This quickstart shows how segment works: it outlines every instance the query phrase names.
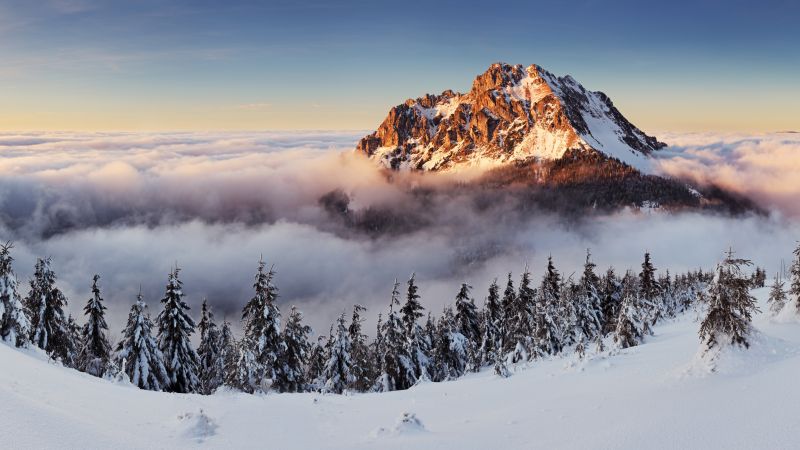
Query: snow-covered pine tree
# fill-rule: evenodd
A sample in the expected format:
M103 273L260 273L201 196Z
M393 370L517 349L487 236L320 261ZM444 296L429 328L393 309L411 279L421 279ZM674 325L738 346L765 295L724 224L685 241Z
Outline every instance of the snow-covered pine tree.
M576 325L578 336L583 338L584 343L593 342L596 336L602 334L603 328L603 313L599 291L600 281L599 277L595 274L594 270L596 266L591 260L591 255L588 249L583 272L579 281L578 288L578 295L575 304L575 313Z
M421 379L429 379L430 377L428 373L427 366L429 362L430 348L430 344L425 337L422 329L417 320L423 316L422 312L424 309L421 305L419 299L418 288L415 282L415 275L413 272L407 282L406 300L404 304L400 309L401 319L404 330L404 335L406 346L406 353L409 357L414 370L415 381Z
M381 358L381 373L372 390L381 391L404 390L412 386L417 380L413 363L407 352L407 348L404 327L400 316L394 309L399 306L399 283L395 279L390 301L390 306L386 321L383 326L382 335L384 343L384 352Z
M369 354L368 375L370 380L377 380L381 374L382 359L385 351L385 343L383 335L383 323L382 314L379 312L376 323L376 331L375 338L369 344Z
M616 330L616 320L619 314L621 302L621 284L616 275L613 268L609 268L601 281L601 304L603 316L603 328L602 333L604 336L612 333Z
M785 289L785 285L779 274L776 273L775 279L771 288L768 303L771 316L776 316L785 306L787 302L787 293Z
M790 284L789 291L790 301L794 302L796 310L800 315L800 242L793 252L794 258L790 268Z
M324 336L318 336L316 343L312 343L307 365L306 370L307 390L320 391L324 386L324 379L322 379L322 374L327 360L326 356L327 338Z
M499 288L496 278L490 285L488 291L482 316L483 320L482 340L480 348L481 365L486 365L493 364L504 359L502 354L503 342L502 343L503 336L502 327L503 321L501 301L499 295Z
M252 393L259 391L261 388L261 380L260 375L263 371L260 368L256 356L251 350L256 347L252 342L248 342L249 338L245 336L237 342L234 361L226 370L226 376L225 385L243 392Z
M358 304L354 305L350 324L348 328L348 333L351 344L351 356L353 364L353 382L351 388L356 391L360 392L364 392L371 388L373 379L371 376L369 356L369 349L366 342L367 337L362 330L362 324L365 320L361 318L361 313L367 309L364 306Z
M30 323L18 291L18 282L12 267L13 259L10 254L10 250L14 247L11 243L0 244L0 339L19 347L25 346L29 339L30 331Z
M98 377L103 377L107 370L111 354L111 346L106 335L108 328L105 318L105 308L98 284L100 277L96 273L93 278L92 289L92 295L84 308L84 312L87 317L87 321L83 327L80 340L80 347L76 362L76 369Z
M534 355L553 355L561 352L562 344L560 340L561 331L558 327L560 321L558 317L561 294L561 278L552 261L552 257L549 257L547 269L541 283L534 313L534 340L535 344Z
M466 339L467 365L467 370L478 370L480 366L479 348L481 341L480 320L477 308L470 294L471 286L463 282L455 299L455 307L456 311L455 318L456 331L462 335Z
M197 325L200 332L200 343L197 350L199 362L199 375L200 381L199 392L208 395L212 394L224 381L225 366L221 346L220 331L214 321L212 312L206 299L204 299L201 308L201 318Z
M509 273L503 296L504 320L504 328L505 334L503 340L504 345L503 352L505 359L512 363L521 362L524 352L527 357L527 351L531 346L532 330L531 325L535 298L535 294L531 286L530 272L526 266L521 278L519 291L520 295L515 292L511 273ZM519 349L527 349L521 353Z
M176 266L169 274L164 297L160 300L164 307L157 317L159 348L164 356L164 360L170 380L167 390L179 393L190 393L197 392L200 386L200 380L198 374L198 357L192 346L190 338L195 329L195 323L186 311L190 309L187 303L183 299L182 283L179 278L180 269Z
M277 375L274 386L279 392L302 392L306 386L306 378L305 367L311 347L307 337L312 331L310 327L302 323L303 314L293 305L284 328L282 338L286 348L279 355Z
M566 279L562 279L560 290L560 294L555 316L558 330L558 341L562 350L577 343L580 333L577 327L576 307L580 297L580 286L574 283L571 276Z
M639 275L639 289L640 287L639 298L645 307L645 311L647 315L646 319L649 325L653 326L661 319L663 312L662 307L659 303L660 297L660 287L656 279L655 273L656 269L651 262L650 252L645 252L644 261L641 266L642 270Z
M245 342L254 346L249 351L255 356L259 366L264 372L258 375L259 383L265 378L272 380L275 376L274 369L278 356L286 349L281 337L280 312L277 306L278 291L273 282L275 273L272 267L269 271L265 271L265 262L261 258L253 286L256 295L244 306L242 319L244 326Z
M729 250L725 258L716 268L716 275L709 288L706 314L700 326L699 333L700 339L707 351L713 348L728 345L738 345L749 347L748 338L752 329L751 322L753 313L758 311L756 300L750 293L751 282L743 272L743 268L752 265L751 261L734 257L734 250Z
M170 380L164 362L163 356L151 332L152 324L146 309L147 307L140 292L137 296L137 302L131 307L126 326L122 333L122 338L117 345L115 359L120 371L126 374L131 383L142 389L157 391L168 389Z
M765 287L766 277L766 270L759 267L756 267L751 279L752 286L755 288L761 288Z
M237 344L232 332L230 322L224 319L218 335L219 337L219 342L217 346L219 350L219 360L218 365L222 367L222 383L225 384L228 378L230 373L234 371L238 354L237 351Z
M678 310L673 283L668 269L665 274L658 279L658 286L660 287L659 298L656 302L662 306L663 316L672 318L676 316Z
M676 281L673 286L676 307L676 311L680 313L684 312L690 309L702 295L700 293L706 289L700 285L704 285L704 283L686 275L676 278Z
M512 273L508 272L507 281L501 301L502 317L501 327L502 337L502 348L497 350L504 357L510 353L512 349L511 341L515 341L516 337L512 335L512 322L516 320L516 313L515 308L516 304L516 294L512 278Z
M647 327L645 315L640 297L640 290L637 277L630 271L628 271L622 281L621 300L619 315L616 321L616 328L614 334L614 342L620 348L626 348L639 345L643 340Z
M430 311L428 312L426 322L424 328L424 337L429 349L429 356L427 368L427 375L431 381L437 381L435 374L439 369L437 366L436 352L436 348L438 336L437 331L437 323Z
M345 313L343 312L337 320L336 330L330 350L329 358L323 371L323 376L325 379L325 392L341 394L349 386L354 382L353 369L353 365L351 357L351 344L348 331L346 325Z
M51 262L50 258L44 259L39 258L36 263L34 275L30 282L30 290L25 300L25 305L30 322L30 338L32 343L47 352L52 358L61 360L64 364L69 365L75 352L75 343L72 339L68 318L65 312L68 300L55 284L56 276L50 266Z
M467 369L469 356L468 351L468 341L464 335L458 331L458 325L451 308L445 307L437 325L437 336L435 340L434 356L435 364L432 366L436 369L432 374L433 381L443 381L455 379L463 375Z
M82 328L70 313L67 320L68 324L70 348L67 365L70 367L75 368L77 363L77 358L81 343L81 338Z

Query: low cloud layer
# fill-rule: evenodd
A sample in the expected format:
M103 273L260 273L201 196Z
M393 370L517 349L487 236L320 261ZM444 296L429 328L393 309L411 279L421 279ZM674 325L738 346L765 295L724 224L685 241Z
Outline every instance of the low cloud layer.
M71 311L79 311L88 294L92 274L99 271L110 308L112 329L117 333L140 284L154 312L172 264L180 264L189 302L196 310L202 298L207 296L219 314L235 321L251 292L252 278L260 255L276 265L282 305L298 304L316 330L324 332L335 315L357 302L369 306L372 317L385 307L394 277L404 280L416 270L425 305L436 314L453 298L461 281L473 283L475 297L482 302L488 282L513 270L516 276L527 262L538 276L550 253L566 276L579 269L588 247L601 268L613 265L619 271L638 266L645 249L652 252L659 269L710 268L729 245L771 270L788 258L800 230L794 218L800 211L789 199L800 187L790 174L797 169L800 141L791 135L740 137L701 135L671 135L663 138L674 145L659 167L666 173L722 185L753 196L779 212L768 218L731 219L690 214L671 215L625 212L582 223L567 223L548 215L518 215L509 209L488 207L468 197L456 196L431 201L428 195L409 195L409 186L425 187L437 182L415 177L392 183L366 162L346 154L362 133L106 134L30 134L0 134L0 209L6 238L16 241L17 272L26 281L37 256L52 256L61 285L72 300ZM321 205L318 198L338 188L350 198L349 208L356 212L379 206L388 210L378 217L402 222L409 203L430 202L427 214L404 219L415 226L398 227L399 232L376 235L347 233L335 211L337 203ZM766 180L784 180L784 188L766 184ZM769 162L782 157L783 165Z
M800 178L800 133L786 133L755 135L700 133L684 134L666 134L658 137L670 144L665 156L659 162L658 166L663 173L705 184L712 183L726 189L755 199L763 206L772 208L786 215L800 217Z

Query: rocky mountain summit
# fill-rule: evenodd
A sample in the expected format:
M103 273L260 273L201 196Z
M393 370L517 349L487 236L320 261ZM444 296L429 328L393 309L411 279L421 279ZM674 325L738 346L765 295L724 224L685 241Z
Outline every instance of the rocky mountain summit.
M475 79L469 93L461 94L448 90L438 95L427 95L393 107L377 130L360 141L356 149L389 168L432 171L453 170L466 165L494 167L514 162L557 160L567 155L598 153L640 170L648 166L648 156L667 145L644 133L625 118L604 93L589 91L570 76L558 77L537 65L524 66L496 63Z
M524 66L496 63L474 80L471 90L466 95L450 91L409 100L392 108L376 131L360 140L355 150L389 171L422 172L448 172L470 167L480 168L482 172L470 182L439 188L433 193L413 187L411 193L418 197L412 204L425 205L417 217L409 219L412 207L404 209L402 220L387 210L370 210L361 217L348 209L349 199L341 193L327 196L321 201L331 211L346 211L346 222L370 230L384 230L397 225L424 222L427 211L436 208L430 197L451 198L469 196L479 211L496 204L507 205L514 214L535 214L549 212L572 217L588 217L597 212L612 212L624 208L667 211L702 210L730 214L762 212L752 201L713 185L693 186L686 181L655 174L654 156L667 145L643 132L625 118L604 93L588 90L570 76L558 77L536 65Z

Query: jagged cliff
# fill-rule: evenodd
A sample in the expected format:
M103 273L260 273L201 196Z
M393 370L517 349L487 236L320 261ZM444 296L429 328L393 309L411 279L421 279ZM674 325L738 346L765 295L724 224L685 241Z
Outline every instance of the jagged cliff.
M570 76L558 77L536 65L527 66L496 63L475 79L469 93L461 94L448 90L439 95L427 95L394 107L377 130L360 141L356 149L390 168L434 171L455 169L463 165L495 166L510 162L559 159L570 150L601 153L638 169L647 166L647 156L666 145L647 135L624 118L605 94L587 90Z

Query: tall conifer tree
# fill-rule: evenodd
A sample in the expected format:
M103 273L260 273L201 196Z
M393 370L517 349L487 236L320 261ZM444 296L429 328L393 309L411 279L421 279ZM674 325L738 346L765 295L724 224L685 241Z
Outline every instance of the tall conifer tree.
M26 345L30 335L30 321L27 315L18 290L18 281L12 267L13 259L10 254L10 250L14 246L10 243L0 244L0 339L19 347Z
M77 369L102 378L108 367L111 350L111 346L106 335L108 328L105 318L105 308L98 284L100 277L96 273L93 278L92 289L92 295L83 310L88 320L83 327L81 335L81 344L77 359Z
M164 360L170 380L168 391L183 393L190 393L197 392L200 387L200 380L198 374L199 359L192 345L190 339L195 329L195 323L187 312L190 308L183 299L184 295L182 285L179 276L180 269L176 266L169 274L164 296L161 300L163 307L157 318L159 348L164 356Z

